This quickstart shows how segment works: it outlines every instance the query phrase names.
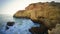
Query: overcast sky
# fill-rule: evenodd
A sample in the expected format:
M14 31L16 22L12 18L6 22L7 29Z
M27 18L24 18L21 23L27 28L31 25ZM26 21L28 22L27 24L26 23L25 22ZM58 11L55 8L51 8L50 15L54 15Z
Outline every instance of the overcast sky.
M0 14L14 14L16 11L21 10L22 10L27 6L32 3L41 2L50 2L51 1L60 2L60 0L0 0Z

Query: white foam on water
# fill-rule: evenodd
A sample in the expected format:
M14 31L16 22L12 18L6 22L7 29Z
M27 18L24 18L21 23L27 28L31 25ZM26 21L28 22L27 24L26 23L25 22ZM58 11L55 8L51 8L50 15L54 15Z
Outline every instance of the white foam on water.
M0 15L0 34L31 34L31 32L29 32L29 28L30 29L33 27L40 27L40 25L32 22L30 19L25 19L13 18L12 16L6 15ZM16 23L12 26L9 26L9 29L6 30L6 26L7 22L8 22L12 21Z
M4 26L2 30L3 34L31 34L31 32L29 32L29 29L32 27L39 27L40 25L39 24L35 24L29 19L23 19L22 21L23 23L22 24L18 23L16 23L12 26L10 26L8 30L5 30L6 27Z

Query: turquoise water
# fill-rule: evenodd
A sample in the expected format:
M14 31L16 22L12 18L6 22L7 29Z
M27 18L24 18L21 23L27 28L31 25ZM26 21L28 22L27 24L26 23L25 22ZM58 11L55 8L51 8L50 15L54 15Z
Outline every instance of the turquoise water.
M29 32L29 29L33 27L39 27L41 25L33 23L30 19L26 19L22 18L24 19L20 18L14 18L10 15L0 15L0 34L31 34L31 32ZM10 26L8 30L4 30L6 29L6 25L8 21L9 22L12 21L16 23L12 26Z

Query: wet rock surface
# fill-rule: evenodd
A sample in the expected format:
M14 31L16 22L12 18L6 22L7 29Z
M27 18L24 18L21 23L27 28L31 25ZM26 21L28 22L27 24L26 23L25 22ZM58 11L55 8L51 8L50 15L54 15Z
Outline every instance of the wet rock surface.
M12 26L16 23L14 22L7 22L6 26L6 30L10 28L7 26Z
M13 26L15 23L16 22L7 22L7 26Z
M40 24L40 27L33 27L30 29L28 30L33 34L48 34L48 30L47 27L43 26L45 25Z

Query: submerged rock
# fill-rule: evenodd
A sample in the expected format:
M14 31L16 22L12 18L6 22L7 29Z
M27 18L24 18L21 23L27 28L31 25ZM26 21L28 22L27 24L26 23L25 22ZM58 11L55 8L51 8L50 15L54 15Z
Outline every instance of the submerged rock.
M6 26L6 30L10 28L7 26L12 26L16 23L14 22L7 22Z

